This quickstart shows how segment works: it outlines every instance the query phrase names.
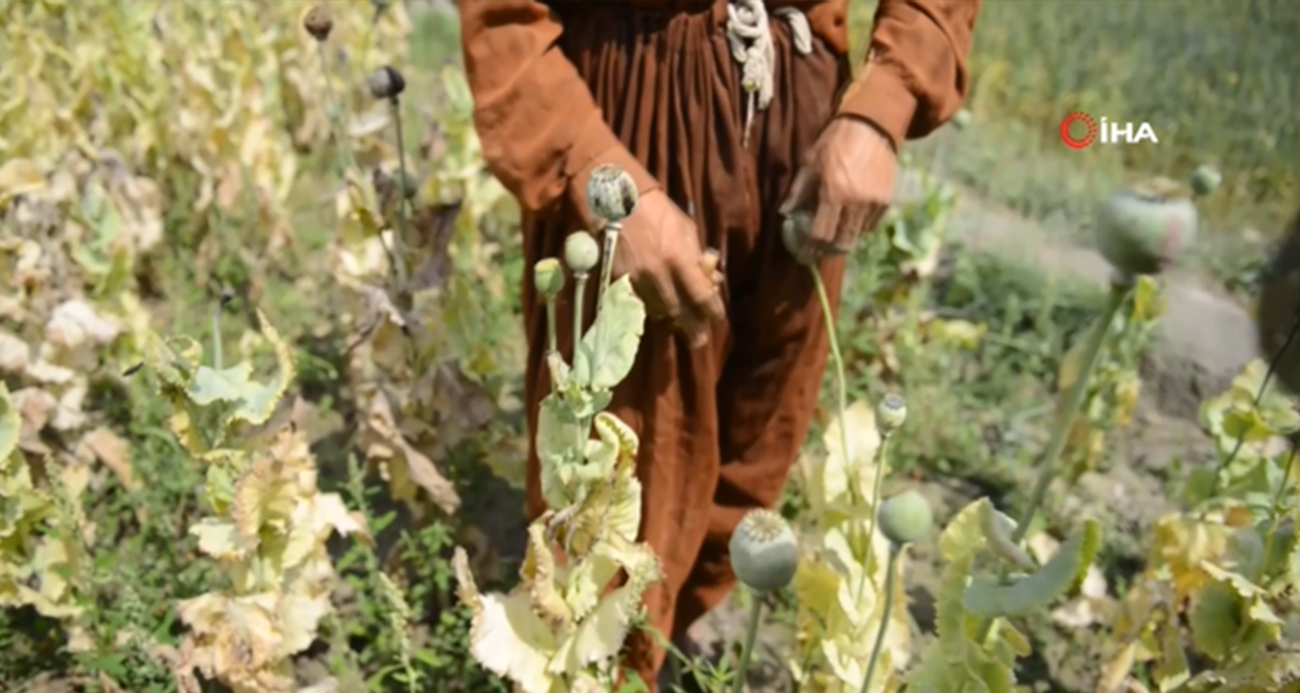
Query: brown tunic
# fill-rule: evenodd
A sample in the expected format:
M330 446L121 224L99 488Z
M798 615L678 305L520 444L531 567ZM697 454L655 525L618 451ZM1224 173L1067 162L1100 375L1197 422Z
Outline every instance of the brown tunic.
M880 0L872 37L873 64L853 83L846 53L847 0L768 0L768 8L797 4L806 14L815 37L810 55L796 53L785 21L771 20L776 53L775 95L767 109L755 112L747 148L741 145L745 100L725 36L726 1L460 0L462 39L468 80L476 102L475 121L488 167L521 202L526 264L561 254L566 234L592 225L582 197L587 173L598 164L615 163L631 173L642 192L661 187L683 209L694 208L702 244L723 252L728 323L715 328L708 348L694 349L666 323L648 323L634 371L616 392L611 409L640 435L639 475L644 485L643 535L665 562L666 581L646 598L649 622L667 636L676 636L722 599L735 583L727 558L727 542L739 518L751 507L774 507L812 420L829 346L812 279L782 246L778 211L803 155L836 112L866 118L898 143L930 133L955 113L969 88L965 61L980 0ZM546 318L527 275L522 290L529 347L526 388L530 428L549 383L544 364ZM664 653L643 637L634 639L629 660L652 684ZM845 261L834 257L820 264L836 310ZM537 458L529 453L528 510L534 517L544 509L537 486ZM558 331L561 352L570 353L570 309L561 307Z

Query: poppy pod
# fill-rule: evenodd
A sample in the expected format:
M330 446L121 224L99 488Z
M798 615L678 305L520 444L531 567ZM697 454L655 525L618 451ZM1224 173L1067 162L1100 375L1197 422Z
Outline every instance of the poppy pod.
M564 272L558 260L551 258L546 258L537 262L534 266L534 281L535 287L539 294L549 299L556 297L563 289L565 282Z
M897 546L913 542L925 537L931 531L933 524L933 515L929 503L917 491L907 491L883 502L879 511L878 522L881 531L890 542Z
M797 210L785 216L782 222L782 241L787 250L801 262L807 263L808 258L804 257L802 253L803 245L810 233L813 219L812 215L803 211Z
M1097 241L1100 252L1118 271L1130 275L1158 274L1174 263L1179 252L1194 240L1197 231L1198 214L1189 194L1181 185L1169 179L1157 178L1122 189L1101 205L1097 219Z
M367 76L366 85L372 96L376 99L381 99L395 100L403 93L406 85L403 75L396 68L386 65L375 69Z
M565 262L574 273L589 273L600 261L600 250L592 235L584 231L578 231L568 236L565 243L564 250Z
M883 397L877 405L876 416L878 424L882 432L886 434L892 433L901 427L906 420L907 410L905 401L900 395L892 393Z
M586 195L588 207L594 215L610 223L618 223L632 214L638 201L638 193L634 179L617 165L607 164L596 167L591 173L586 188Z
M970 111L966 109L959 109L953 116L950 122L956 129L961 130L969 126L973 118L973 117Z
M767 592L786 587L793 579L798 566L798 545L792 529L780 515L770 510L759 509L751 511L745 516L733 534L729 544L731 565L738 580L757 592Z
M1207 165L1200 165L1193 173L1190 180L1192 189L1195 194L1199 196L1207 195L1217 189L1222 182L1222 175L1218 170L1211 166Z
M315 39L322 42L328 39L333 27L333 21L329 9L324 5L317 5L310 9L304 18L303 25L306 31Z

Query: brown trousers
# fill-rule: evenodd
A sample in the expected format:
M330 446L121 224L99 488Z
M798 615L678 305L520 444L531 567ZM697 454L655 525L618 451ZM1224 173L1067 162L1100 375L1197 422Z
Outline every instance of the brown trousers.
M781 243L779 208L802 157L832 116L835 104L851 77L847 58L815 37L812 55L796 54L785 21L772 21L777 57L775 97L766 110L755 112L747 149L742 146L744 95L724 35L725 7L718 5L693 13L641 12L620 4L606 11L593 1L564 19L563 49L585 79L612 129L682 209L694 208L703 244L723 253L728 324L717 326L707 347L695 349L666 322L648 322L633 372L615 393L611 411L635 429L641 442L638 470L644 489L643 536L662 558L666 578L646 598L648 621L666 637L677 637L728 594L736 581L728 562L728 540L741 517L751 508L775 506L812 421L828 351L826 329L809 269L796 263ZM526 272L524 300L528 346L526 397L530 429L535 431L537 404L547 393L545 312ZM541 258L561 256L565 236L578 228L573 209L523 219L527 267ZM633 636L626 661L653 687L665 654L646 633ZM532 518L543 512L535 450L530 449L527 472L528 511ZM819 268L837 308L844 260L826 259ZM561 353L571 354L571 307L560 304L558 330ZM594 291L588 291L587 317L594 314Z

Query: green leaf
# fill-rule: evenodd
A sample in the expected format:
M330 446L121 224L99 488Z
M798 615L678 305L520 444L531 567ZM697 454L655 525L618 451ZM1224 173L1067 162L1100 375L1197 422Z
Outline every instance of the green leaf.
M1167 691L1187 681L1190 675L1190 667L1183 647L1181 630L1177 625L1166 622L1160 627L1159 638L1162 652L1161 656L1153 668L1151 674L1157 684L1157 691Z
M153 333L149 333L142 348L143 355L150 369L156 373L165 385L184 390L188 389L202 356L202 347L193 339L186 337L165 338Z
M1222 668L1207 669L1170 693L1258 693L1266 691L1291 690L1278 687L1283 682L1292 683L1300 679L1300 654L1293 652L1259 653L1240 663Z
M192 401L200 406L210 406L218 402L238 402L243 395L245 389L252 385L252 363L244 362L219 371L207 366L200 366L195 373L188 392Z
M1274 435L1288 435L1300 430L1300 412L1296 411L1294 402L1289 398L1281 396L1263 398L1259 406L1260 417Z
M1297 550L1300 546L1300 537L1297 533L1294 525L1287 525L1278 528L1271 543L1266 544L1267 551L1261 560L1261 573L1265 582L1285 575L1292 570L1293 564L1300 556ZM1263 531L1272 531L1270 527Z
M243 421L253 425L261 425L270 419L293 378L295 370L292 350L270 323L266 316L259 311L260 323L264 334L275 350L278 368L271 380L262 384L252 378L252 366L248 363L241 363L226 369L218 370L202 365L195 372L187 391L189 398L198 406L209 406L218 402L227 402L235 405L227 417L226 422Z
M413 657L414 659L423 663L432 669L437 670L446 667L447 663L437 652L428 649L420 648L415 651Z
M994 554L1014 567L1024 570L1036 570L1038 566L1025 550L1010 540L1015 530L1015 522L991 506L987 505L986 512L982 513L981 521L987 545Z
M1224 433L1234 438L1248 442L1256 442L1266 440L1274 434L1255 408L1238 404L1233 406L1225 412L1222 425Z
M1191 627L1193 643L1197 650L1206 655L1217 660L1222 660L1228 653L1236 636L1242 625L1243 598L1227 584L1215 581L1202 590L1192 609L1189 620Z
M536 447L539 458L543 465L559 465L572 462L581 454L587 436L583 435L579 424L556 395L552 394L543 399L539 406L539 411L536 438Z
M569 469L582 463L581 456L584 452L589 435L565 408L556 394L552 393L540 402L536 438L536 447L540 465L540 483L542 495L548 506L555 510L564 507L573 501L566 485Z
M125 664L124 657L120 655L93 655L85 658L82 663L87 669L101 673L113 680L121 680L129 676L130 671Z
M1204 401L1200 407L1199 416L1201 424L1205 431L1215 438L1224 436L1223 421L1227 412L1233 405L1233 399L1231 393L1224 393Z
M1231 561L1231 565L1240 573L1248 575L1258 575L1264 563L1265 542L1261 533L1252 527L1240 527L1228 539L1228 551Z
M590 391L572 387L566 394L564 404L570 416L579 419L588 419L605 410L612 400L612 392L608 390L602 390Z
M1214 491L1217 469L1212 466L1201 466L1190 469L1184 482L1183 499L1186 504L1191 507L1197 507L1209 499Z
M1096 520L1087 520L1082 530L1063 543L1050 561L1033 573L1001 581L989 576L975 576L963 596L962 605L971 612L985 618L1021 615L1047 606L1053 601L1075 588L1084 577L1101 544L1101 526Z
M645 315L644 305L635 295L629 280L626 276L612 283L604 293L596 320L583 338L575 354L572 378L578 383L595 390L611 390L623 380L633 367L644 327Z
M963 593L976 559L985 546L983 515L993 510L987 499L980 499L963 508L946 527L939 540L940 552L948 563L944 570L937 599L936 637L919 657L919 666L908 673L906 680L910 688L935 693L1011 693L1015 682L1013 671L1014 655L1009 648L999 647L990 652L972 638L975 628L974 620L963 606Z
M650 690L647 685L640 675L635 672L632 672L627 675L626 680L617 690L617 693L645 693Z

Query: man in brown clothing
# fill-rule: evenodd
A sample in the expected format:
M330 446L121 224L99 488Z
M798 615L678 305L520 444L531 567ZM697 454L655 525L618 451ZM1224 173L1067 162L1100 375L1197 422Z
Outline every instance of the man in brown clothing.
M665 635L677 637L726 595L735 582L726 554L730 534L746 511L775 505L811 423L829 347L812 277L782 245L782 216L798 212L809 214L811 230L799 253L817 264L837 308L845 260L859 233L875 225L892 198L900 143L930 133L958 111L969 86L965 61L980 0L880 0L867 64L855 80L846 53L848 0L461 0L459 5L466 72L476 105L475 122L488 167L522 204L526 264L561 255L565 236L578 229L598 230L584 199L586 177L599 164L616 164L633 176L641 196L634 214L623 223L614 276L629 275L650 316L633 372L616 392L611 409L640 435L639 476L644 484L644 538L660 555L667 578L646 597L649 621ZM529 350L525 386L530 428L547 390L545 316L529 275L524 277L524 309ZM652 685L665 653L637 636L629 660ZM543 511L535 451L528 461L528 510L534 518ZM723 261L720 284L699 269L703 248L716 249ZM557 326L561 351L570 351L571 325Z

